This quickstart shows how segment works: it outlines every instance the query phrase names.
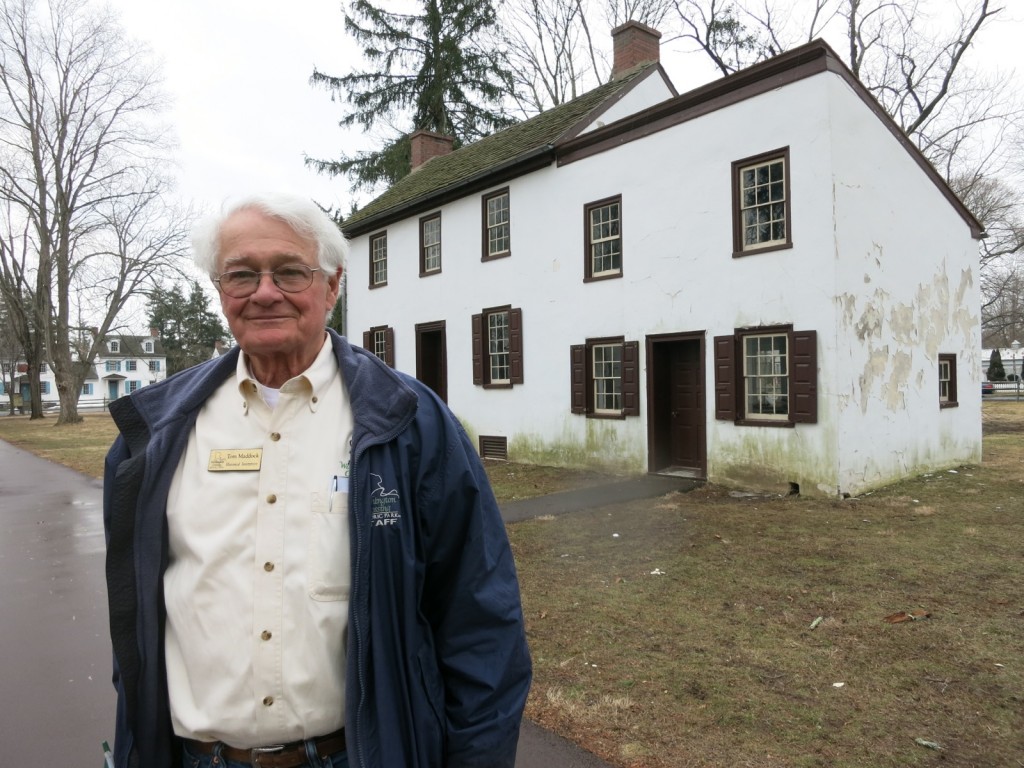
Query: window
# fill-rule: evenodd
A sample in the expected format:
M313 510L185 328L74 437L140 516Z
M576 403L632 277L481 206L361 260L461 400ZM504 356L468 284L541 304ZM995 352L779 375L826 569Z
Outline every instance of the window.
M585 414L590 417L620 418L639 415L639 343L635 341L627 342L621 337L612 338L590 339L584 344L571 346L571 413Z
M137 371L137 360L125 360L125 371Z
M92 383L87 382L82 385L81 395L93 395L94 392Z
M126 382L126 392L129 393L133 392L137 390L141 387L141 382L137 380L130 380Z
M40 391L42 395L50 395L50 381L40 381Z
M369 268L370 280L369 287L373 288L382 286L387 284L387 236L385 232L370 237L369 243L370 263Z
M723 420L732 420L739 424L755 424L765 426L791 426L796 423L817 423L817 348L815 331L793 331L789 325L739 330L733 335L716 337L714 341L715 357L715 418Z
M1 379L0 381L0 395L2 395L6 394L5 383Z
M441 214L436 214L420 219L420 276L441 272Z
M792 246L790 216L789 150L787 148L733 163L734 223L734 255L741 255L755 251L788 247Z
M505 257L510 255L510 206L509 189L505 189L483 196L483 249L482 260Z
M148 367L150 372L157 372L161 371L161 360L149 360L148 363Z
M40 364L39 369L40 374L46 374L47 372L47 362L46 364L45 362Z
M395 363L394 356L394 329L387 326L377 326L363 333L363 347L385 362L389 367L394 367Z
M585 281L622 276L621 195L589 204L585 208L586 246Z
M116 353L120 352L120 342L116 340L109 341L109 352Z
M957 394L956 354L939 354L939 400L940 408L958 407Z
M105 364L105 370L108 372L119 372L121 369L121 361L115 360L108 360Z
M145 341L143 345L144 351L147 354L152 354L154 350L154 345L152 341Z
M487 387L509 387L523 382L522 310L504 306L484 310L472 318L473 367L473 384Z

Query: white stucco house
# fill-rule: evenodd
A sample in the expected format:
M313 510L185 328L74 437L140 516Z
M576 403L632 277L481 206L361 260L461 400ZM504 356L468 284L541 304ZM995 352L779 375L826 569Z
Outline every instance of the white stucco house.
M343 223L351 242L347 323L351 336L390 364L427 382L451 406L484 455L552 465L688 475L715 482L830 496L854 495L918 472L981 460L979 223L827 45L817 41L682 95L677 94L658 60L658 32L631 21L614 31L615 63L612 81L569 103L453 152L447 138L419 131L412 136L413 172Z
M91 369L87 374L78 399L79 408L103 408L112 400L145 386L165 379L167 375L166 358L158 331L153 328L147 336L112 334L103 339ZM49 364L43 364L40 373L41 396L44 403L54 405L58 402L55 374ZM14 389L17 404L28 403L30 386L26 366L21 364ZM0 409L8 402L6 388L11 384L0 382Z

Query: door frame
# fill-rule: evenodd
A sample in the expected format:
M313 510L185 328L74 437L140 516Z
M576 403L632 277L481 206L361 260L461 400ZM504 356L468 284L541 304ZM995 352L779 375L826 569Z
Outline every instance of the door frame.
M699 479L707 479L707 376L706 331L691 331L646 335L646 344L647 432L648 472L656 474L667 467L655 467L656 458L664 453L665 446L658 444L659 431L656 427L655 422L663 402L671 396L660 384L664 356L658 354L658 347L666 348L672 344L693 343L698 344L698 406L702 414L704 439L697 445L698 466L693 468L699 473Z
M438 351L439 358L436 362L440 378L439 387L440 391L434 390L444 403L448 402L447 346L446 320L415 324L416 354L416 376L418 380L423 381L425 366L423 356L425 352L422 337L426 334L440 334L440 343Z

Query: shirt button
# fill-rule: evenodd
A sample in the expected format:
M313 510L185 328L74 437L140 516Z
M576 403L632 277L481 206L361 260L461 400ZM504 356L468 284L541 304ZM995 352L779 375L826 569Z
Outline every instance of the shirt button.
M272 633L270 631L264 630L261 634L261 639L265 641L269 641L272 637Z
M267 696L263 698L262 702L265 706L269 707L270 706L274 703L274 698L271 696Z
M269 562L265 562L263 567L266 572L272 572L275 568L275 567L274 563L267 561Z
M269 494L266 499L268 503L272 504L276 503L277 499L276 494Z
M279 432L274 432L270 434L270 439L275 442L280 440L281 436Z

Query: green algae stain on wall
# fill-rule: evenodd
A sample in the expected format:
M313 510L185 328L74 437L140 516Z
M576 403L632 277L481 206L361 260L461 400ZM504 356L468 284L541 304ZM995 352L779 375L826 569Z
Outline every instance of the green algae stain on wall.
M619 420L586 419L585 433L581 440L576 432L565 428L559 437L547 438L534 434L518 434L509 440L509 457L512 461L533 464L601 470L619 474L643 473L647 471L646 458L645 427L638 429Z

